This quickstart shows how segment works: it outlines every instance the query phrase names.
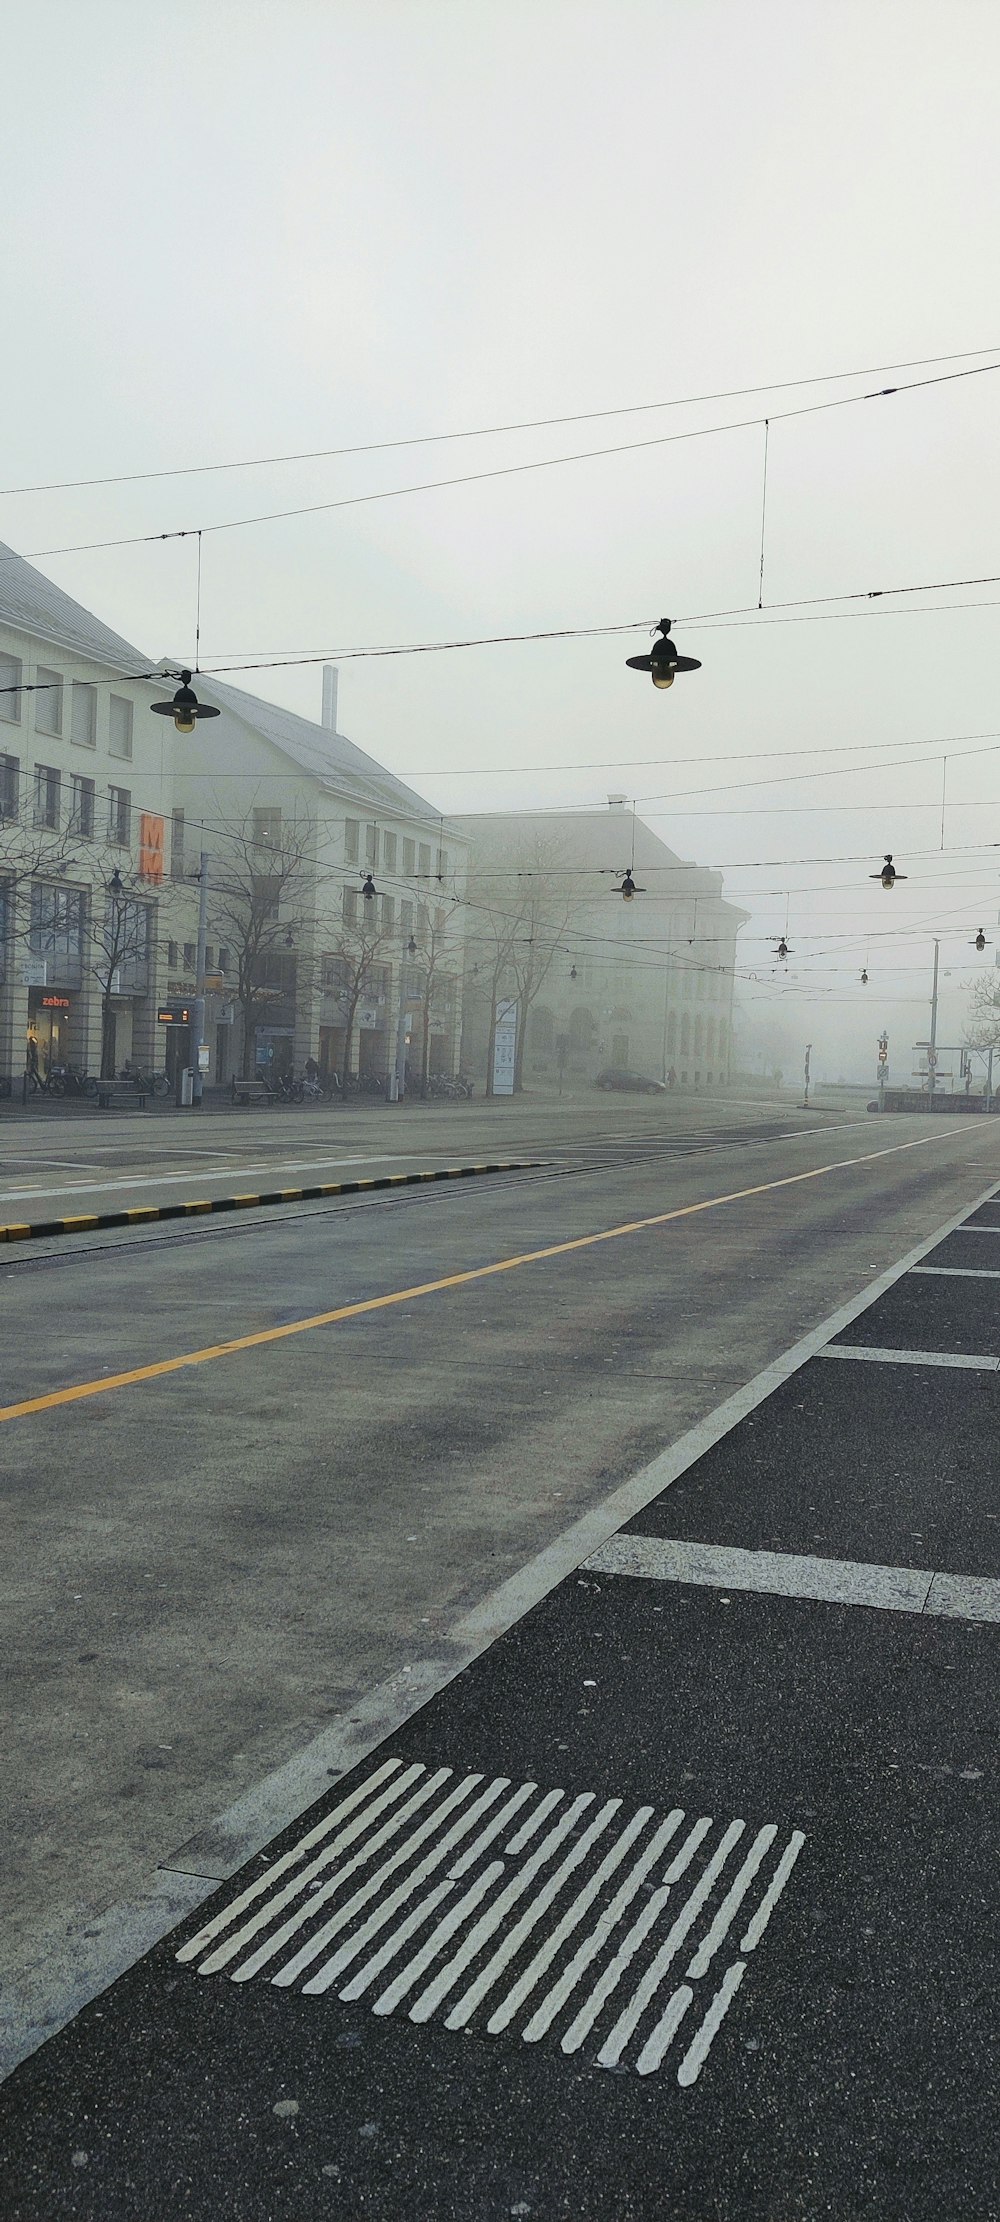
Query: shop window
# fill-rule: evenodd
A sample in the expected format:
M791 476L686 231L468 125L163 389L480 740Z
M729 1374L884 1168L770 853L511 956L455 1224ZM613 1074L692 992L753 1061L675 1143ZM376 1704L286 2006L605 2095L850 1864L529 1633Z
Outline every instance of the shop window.
M61 737L63 726L63 682L60 674L52 668L39 666L36 673L35 726L37 732Z

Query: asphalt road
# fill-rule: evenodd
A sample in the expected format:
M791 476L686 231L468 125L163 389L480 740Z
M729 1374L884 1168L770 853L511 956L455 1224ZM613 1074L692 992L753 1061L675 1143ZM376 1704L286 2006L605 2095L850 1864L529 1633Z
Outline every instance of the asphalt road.
M981 1875L990 1824L982 1766L995 1641L976 1620L909 1624L879 1590L863 1611L830 1595L744 1593L741 1553L929 1572L996 1574L991 1474L1000 1333L987 1230L948 1237L933 1271L910 1274L848 1330L851 1345L982 1357L983 1371L814 1359L753 1416L738 1409L742 1387L1000 1179L1000 1137L978 1120L865 1121L630 1103L585 1121L578 1106L504 1119L503 1148L546 1157L539 1171L384 1198L42 1245L3 1255L8 1353L0 1447L12 1515L5 1613L21 1683L9 1778L15 1787L8 2058L26 2050L185 1913L251 1860L325 1790L327 1804L386 1765L466 1770L613 1808L623 1826L699 1798L699 1812L772 1829L776 1858L821 1815L825 1860L806 1890L812 1911L877 1876L877 1920L854 1925L849 1956L869 2083L884 1955L856 1974L858 1937L890 1938L898 1983L915 1967L914 1924L938 1923L904 2014L915 2029L947 1944L956 1992L908 2057L913 2087L948 2055L963 2087L985 2056ZM422 2027L270 1987L181 1980L167 1942L6 2085L19 2216L160 2213L595 2216L993 2214L985 2156L942 2173L950 2127L945 2070L931 2176L940 2204L876 2205L828 2166L830 2077L857 2147L850 2044L822 2052L832 2015L827 1968L803 2023L804 1959L785 1950L768 1960L749 2034L735 2013L685 2115L664 2115L659 2069L585 2052L568 2072L559 2048L464 2045L439 2019ZM729 1551L704 1578L578 1567L629 1521L652 1545ZM893 2111L900 2049L886 2042L869 2132L901 2157L917 2116ZM965 1820L960 1924L942 1922L954 1827ZM794 1949L811 1934L804 1904L788 1882ZM913 1883L925 1841L935 1844L935 1890ZM471 1157L496 1147L494 1111L477 1123ZM925 1781L913 1753L931 1693ZM110 2085L120 2093L121 2139L106 2108ZM454 1113L434 1139L454 1157Z

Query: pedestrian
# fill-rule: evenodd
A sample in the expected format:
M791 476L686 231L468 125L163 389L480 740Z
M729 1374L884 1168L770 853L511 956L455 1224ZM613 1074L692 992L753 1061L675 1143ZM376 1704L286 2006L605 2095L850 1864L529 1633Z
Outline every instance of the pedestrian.
M667 1085L670 1090L675 1087L677 1078L675 1068L671 1065L667 1075Z
M319 1067L314 1057L310 1055L305 1059L304 1070L304 1078L311 1083L319 1080Z
M35 1035L29 1034L27 1038L26 1049L26 1070L34 1091L40 1087L38 1047Z

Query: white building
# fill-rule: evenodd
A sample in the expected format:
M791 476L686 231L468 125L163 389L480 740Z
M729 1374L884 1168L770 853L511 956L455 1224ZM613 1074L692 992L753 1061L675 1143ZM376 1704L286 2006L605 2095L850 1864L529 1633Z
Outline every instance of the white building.
M336 730L336 673L324 674L324 722L312 722L209 676L197 675L198 698L220 712L185 737L151 705L171 696L177 681L0 543L0 1084L19 1086L27 1061L100 1071L130 1061L154 1070L193 1062L187 1027L162 1024L157 1013L189 1004L195 993L199 861L209 858L207 1084L225 1083L237 1069L301 1063L311 1054L328 1070L385 1073L394 1065L401 1002L412 1061L456 1070L461 1023L463 844L430 805ZM247 991L245 953L217 892L241 856L250 900L276 882L275 863L290 827L302 841L302 869L272 909Z
M681 859L617 799L604 810L496 813L457 821L469 844L465 1070L486 1078L492 1013L497 998L519 1000L519 1068L527 1082L567 1074L591 1081L602 1067L624 1067L695 1091L724 1086L730 1070L734 973L738 930L747 914L724 900L722 875ZM630 870L638 892L623 901L621 885Z

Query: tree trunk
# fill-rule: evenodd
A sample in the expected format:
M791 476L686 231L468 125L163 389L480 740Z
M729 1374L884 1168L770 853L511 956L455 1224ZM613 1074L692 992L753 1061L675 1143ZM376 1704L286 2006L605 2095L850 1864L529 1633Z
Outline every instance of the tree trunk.
M100 1079L109 1079L114 1077L115 1054L115 1016L110 992L106 991L102 996L101 1015L101 1052Z

